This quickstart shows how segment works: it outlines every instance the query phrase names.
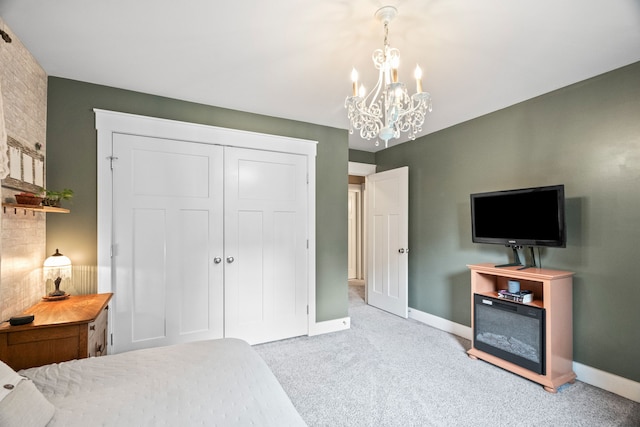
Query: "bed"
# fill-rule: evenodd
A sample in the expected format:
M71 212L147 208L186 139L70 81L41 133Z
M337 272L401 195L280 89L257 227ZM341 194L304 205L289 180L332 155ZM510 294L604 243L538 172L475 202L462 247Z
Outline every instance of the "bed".
M73 361L22 370L17 374L0 361L0 386L14 382L13 386L4 388L5 394L0 396L0 425L19 425L23 427L33 425L53 427L60 426L175 426L179 425L228 426L305 426L304 422L268 366L246 342L231 338L188 343Z

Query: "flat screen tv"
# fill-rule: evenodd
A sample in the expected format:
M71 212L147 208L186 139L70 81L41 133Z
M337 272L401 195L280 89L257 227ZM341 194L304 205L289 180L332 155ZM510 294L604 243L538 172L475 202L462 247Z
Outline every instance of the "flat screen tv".
M500 244L513 247L535 246L556 247L566 247L565 210L564 185L549 186L470 194L472 229L472 242L479 243Z

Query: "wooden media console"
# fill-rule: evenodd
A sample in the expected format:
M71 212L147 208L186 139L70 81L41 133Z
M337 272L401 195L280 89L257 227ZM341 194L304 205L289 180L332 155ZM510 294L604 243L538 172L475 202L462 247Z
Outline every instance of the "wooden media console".
M562 384L575 382L576 376L573 371L572 300L572 272L535 268L520 270L516 267L497 267L489 263L467 265L471 271L471 293L472 327L473 333L471 349L467 352L470 358L483 360L543 385L545 390L555 393ZM533 302L525 304L545 309L544 337L545 374L540 374L476 348L474 344L476 331L474 327L475 311L473 294L477 294L498 299L498 290L507 289L509 280L520 281L520 290L529 290L533 292Z

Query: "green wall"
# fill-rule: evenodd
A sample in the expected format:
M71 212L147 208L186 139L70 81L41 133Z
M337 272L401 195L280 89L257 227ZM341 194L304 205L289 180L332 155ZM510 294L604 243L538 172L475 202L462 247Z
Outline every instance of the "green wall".
M94 108L130 113L149 116L318 141L316 164L316 242L317 260L316 295L317 321L324 321L348 316L347 277L347 176L348 147L347 131L343 130L208 106L65 79L50 77L48 81L47 156L47 188L72 188L75 192L70 215L47 215L47 253L51 253L59 246L65 246L64 253L72 259L75 265L95 266L97 262L97 204L96 200L97 178L96 158L97 154Z
M470 326L470 275L466 265L482 262L506 262L512 251L500 245L472 244L471 239L469 193L556 184L565 184L568 234L567 248L542 249L542 267L574 271L574 361L640 382L640 333L640 282L636 269L639 258L636 251L640 240L640 62L476 119L376 153L376 162L380 171L407 165L410 171L409 257L409 303L410 307Z
M371 164L375 164L375 153L352 149L349 149L349 161L352 162Z

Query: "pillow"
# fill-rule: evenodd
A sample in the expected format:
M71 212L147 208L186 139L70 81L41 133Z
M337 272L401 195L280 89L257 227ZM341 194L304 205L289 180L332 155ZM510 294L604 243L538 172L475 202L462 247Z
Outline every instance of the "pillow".
M54 407L41 393L35 386L32 381L19 375L12 369L0 360L0 426L5 427L12 427L16 426L25 427L41 427L46 425L51 419L55 411Z

